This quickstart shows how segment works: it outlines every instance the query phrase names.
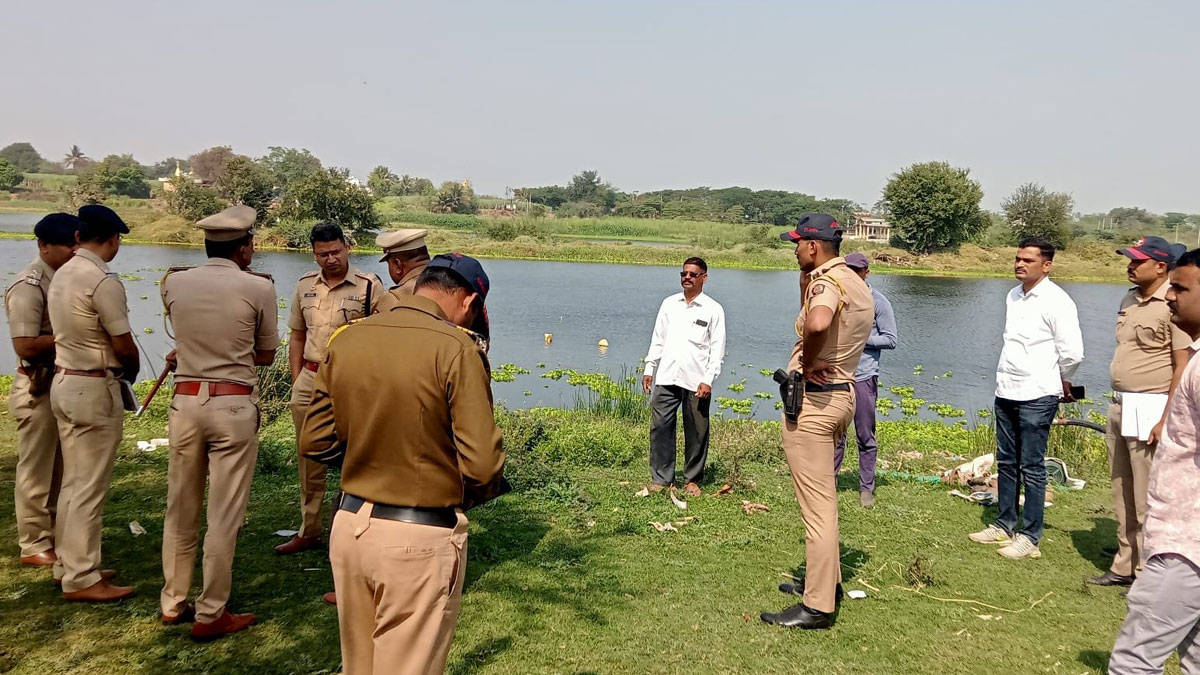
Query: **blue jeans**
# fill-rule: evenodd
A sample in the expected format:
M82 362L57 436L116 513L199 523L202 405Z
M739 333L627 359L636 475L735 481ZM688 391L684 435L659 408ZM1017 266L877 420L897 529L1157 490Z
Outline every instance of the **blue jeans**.
M1012 536L1015 531L1030 538L1035 544L1039 542L1043 532L1046 474L1044 462L1050 426L1058 407L1058 397L1051 395L1028 401L1015 401L996 397L995 412L997 445L996 460L998 468L998 501L999 511L996 525ZM1025 489L1025 500L1020 531L1016 531L1020 485Z

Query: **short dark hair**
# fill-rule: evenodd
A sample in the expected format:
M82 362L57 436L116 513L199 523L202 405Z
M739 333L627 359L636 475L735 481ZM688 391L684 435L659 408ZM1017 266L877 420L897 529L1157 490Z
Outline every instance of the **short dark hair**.
M461 276L447 267L428 267L423 270L416 283L416 290L426 287L434 287L445 292L452 293L460 290L468 294L478 292Z
M824 249L827 254L835 256L840 255L841 240L833 240L822 239L818 240L814 240Z
M693 256L688 258L684 261L683 266L694 265L698 267L705 273L707 272L707 264L702 258Z
M106 224L100 224L83 221L79 230L79 242L85 242L96 243L108 241L112 236L119 234L116 229Z
M1030 236L1021 239L1018 243L1018 249L1029 248L1038 248L1040 252L1041 257L1046 260L1053 260L1055 253L1055 248L1053 244L1042 238L1034 236Z
M214 241L206 239L204 243L206 253L208 258L216 258L231 259L238 249L248 244L254 236L252 234L248 234L240 238L229 241Z
M1191 266L1200 267L1200 247L1186 252L1176 261L1174 267L1178 268L1179 267Z
M342 228L337 224L330 222L323 222L314 226L310 233L310 244L314 246L319 242L327 242L340 241L343 243L348 243Z

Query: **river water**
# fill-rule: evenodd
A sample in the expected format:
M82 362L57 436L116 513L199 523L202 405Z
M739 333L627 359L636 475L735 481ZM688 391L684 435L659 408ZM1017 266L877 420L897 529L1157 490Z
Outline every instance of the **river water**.
M488 300L493 336L492 365L512 363L532 371L510 383L495 383L496 398L512 407L573 405L576 391L565 383L538 377L545 370L558 368L607 372L615 378L634 373L647 348L657 309L663 297L679 291L678 268L597 264L489 260L483 262L494 286ZM944 402L971 412L992 406L995 368L1003 331L1005 293L1016 283L1012 280L939 278L878 275L869 282L890 299L895 309L900 335L899 349L884 353L880 393L893 386L911 386L929 403ZM713 394L745 399L757 392L778 393L774 383L758 371L784 366L795 338L793 325L799 306L797 272L710 269L706 291L725 307L727 322L727 357ZM124 246L110 267L123 276L135 332L145 354L143 370L147 377L161 369L162 357L169 349L156 282L168 266L203 264L204 251L176 246ZM1087 357L1076 379L1095 399L1108 390L1108 365L1113 351L1115 310L1125 288L1114 284L1062 283L1078 306ZM279 300L280 332L286 333L287 310L298 276L317 267L306 252L259 252L253 268L273 275ZM0 267L6 284L37 252L32 240L0 240ZM0 214L0 230L28 231L40 216L33 214ZM354 256L351 263L388 281L385 267L373 256ZM775 420L774 399L755 399L755 417ZM10 372L16 361L11 349L0 348L0 368ZM7 346L7 322L0 327L0 340ZM745 378L744 392L728 390ZM542 338L547 332L554 335L550 346ZM609 342L607 350L597 347L602 338Z

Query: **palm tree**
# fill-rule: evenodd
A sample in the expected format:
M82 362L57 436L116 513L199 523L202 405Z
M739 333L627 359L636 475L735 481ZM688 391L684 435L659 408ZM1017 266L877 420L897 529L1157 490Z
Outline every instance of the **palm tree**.
M71 170L75 169L77 165L89 161L89 159L82 151L78 145L72 145L68 153L64 158L63 163L65 170Z

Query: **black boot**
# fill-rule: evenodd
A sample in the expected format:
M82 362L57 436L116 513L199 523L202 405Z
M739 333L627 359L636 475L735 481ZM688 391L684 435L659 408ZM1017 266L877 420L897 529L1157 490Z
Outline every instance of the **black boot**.
M777 613L763 613L759 616L765 623L790 628L813 629L829 629L832 624L830 614L814 610L801 603L787 608Z
M798 583L782 583L777 587L783 593L800 596L804 596L805 584L805 579L801 579ZM835 602L840 603L843 598L843 590L842 585L838 583L835 590Z

